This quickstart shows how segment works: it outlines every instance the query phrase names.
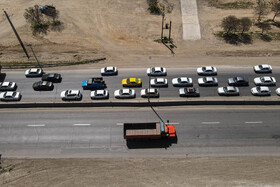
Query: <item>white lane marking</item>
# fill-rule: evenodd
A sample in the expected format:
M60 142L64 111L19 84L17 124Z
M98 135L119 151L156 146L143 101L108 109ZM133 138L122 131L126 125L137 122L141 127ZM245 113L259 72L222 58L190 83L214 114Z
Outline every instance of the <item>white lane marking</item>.
M29 127L44 127L46 125L44 124L36 124L32 125L26 125Z
M220 122L202 122L202 124L220 124Z
M264 122L261 121L257 121L253 122L244 122L247 124L260 124Z
M92 124L73 124L73 126L90 126Z
M123 123L120 122L116 123L116 125L121 126L125 124Z

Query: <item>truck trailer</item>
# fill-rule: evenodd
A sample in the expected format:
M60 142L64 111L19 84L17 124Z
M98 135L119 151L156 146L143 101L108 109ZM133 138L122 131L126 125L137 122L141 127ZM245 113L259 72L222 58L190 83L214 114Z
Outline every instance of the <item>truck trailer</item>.
M146 123L124 123L123 126L123 131L124 139L150 139L170 138L176 138L176 133L174 125L167 125L161 122L150 122Z

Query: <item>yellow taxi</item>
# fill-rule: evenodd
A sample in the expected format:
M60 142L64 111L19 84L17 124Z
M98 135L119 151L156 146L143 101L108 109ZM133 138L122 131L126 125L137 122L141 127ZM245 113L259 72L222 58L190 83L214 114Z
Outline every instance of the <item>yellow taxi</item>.
M123 87L141 87L142 85L141 79L139 78L125 78L127 79L123 79L122 82Z

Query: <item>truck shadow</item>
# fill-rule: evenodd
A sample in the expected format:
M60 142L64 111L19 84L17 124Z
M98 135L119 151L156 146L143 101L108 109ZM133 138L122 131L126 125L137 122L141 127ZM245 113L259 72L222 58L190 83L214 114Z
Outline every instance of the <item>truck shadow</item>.
M150 139L142 140L144 139L134 140L126 140L126 144L129 150L130 149L143 149L160 148L167 148L171 146L173 145L171 144L177 144L178 138L177 140L177 137L173 139L158 139L152 140L154 139Z
M4 82L4 81L6 77L6 73L0 73L0 82Z

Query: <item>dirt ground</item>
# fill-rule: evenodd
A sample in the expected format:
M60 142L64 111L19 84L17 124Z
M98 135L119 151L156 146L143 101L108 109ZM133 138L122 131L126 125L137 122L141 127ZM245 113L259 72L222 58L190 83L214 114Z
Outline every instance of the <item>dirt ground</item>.
M194 64L193 60L184 60L187 58L191 59L204 58L204 63L215 64L215 60L208 57L239 57L279 56L280 52L279 48L280 44L279 41L264 42L260 40L254 40L252 44L247 45L243 44L237 46L228 44L216 38L213 33L221 30L220 26L222 18L232 14L241 17L247 16L255 20L254 11L245 9L233 10L217 9L208 5L208 0L198 0L199 14L202 36L202 40L196 41L182 41L182 29L180 4L180 0L162 0L162 2L167 2L173 6L173 10L171 14L166 14L166 22L172 21L172 37L178 48L175 49L175 56L171 55L168 49L164 46L154 41L160 38L161 29L161 16L155 15L150 15L147 10L148 6L145 0L121 0L117 1L113 0L84 0L76 1L62 0L58 1L52 0L30 0L26 1L18 0L8 1L4 0L0 0L0 6L8 12L24 43L32 43L35 51L40 61L44 62L55 61L77 61L87 59L92 59L103 57L107 58L106 65L115 65L124 64L128 67L135 66L140 66L147 61L149 55L156 58L165 65L171 62L177 65L190 65ZM40 5L53 4L60 12L60 20L64 23L61 32L50 32L44 36L33 36L30 28L23 16L25 9L36 4ZM23 52L4 15L0 19L0 63L28 61ZM279 30L279 28L273 27L273 30ZM165 31L166 36L169 34ZM29 47L28 52L31 54ZM92 64L92 68L96 65Z
M280 158L260 157L237 157L233 158L182 158L178 159L174 158L161 158L153 159L149 158L137 159L123 159L119 158L105 159L29 159L25 160L9 159L4 159L3 165L12 169L11 171L0 174L0 186L6 187L11 186L38 186L42 187L47 186L106 186L219 186L223 187L230 186L266 186L264 187L280 186L280 180L279 176L280 168Z

